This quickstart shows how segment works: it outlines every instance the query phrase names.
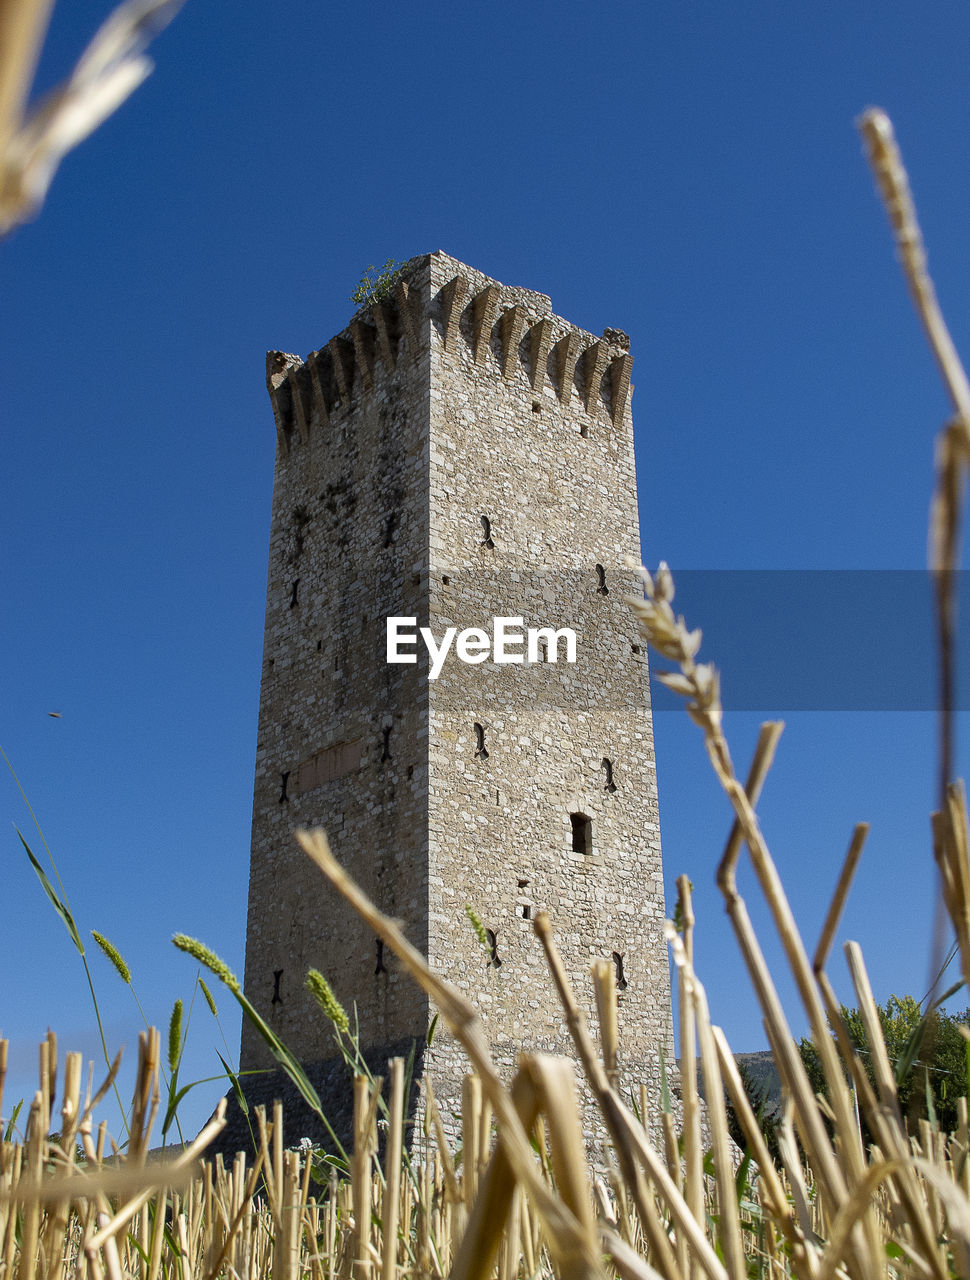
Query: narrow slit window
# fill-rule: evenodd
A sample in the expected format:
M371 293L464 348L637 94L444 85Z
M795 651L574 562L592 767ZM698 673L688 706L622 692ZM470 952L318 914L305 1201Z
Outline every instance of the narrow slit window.
M479 722L474 722L475 744L475 749L474 754L476 759L487 760L489 755L485 745L485 729Z
M480 517L483 532L482 545L487 548L493 550L495 545L492 534L491 522L488 516L482 515Z
M290 776L290 771L281 772L281 790L279 800L279 804L287 803L289 799L288 794L288 780Z
M376 941L376 961L375 976L388 973L384 960L384 940L379 938Z
M601 767L604 774L604 790L611 794L617 790L613 776L613 766L611 760L604 757L602 761Z
M626 990L629 984L624 972L624 956L615 951L612 954L615 969L616 983L617 989L621 991Z
M598 582L597 589L597 593L603 595L609 594L609 590L606 584L606 578L605 569L602 564L597 563L595 566Z
M572 845L573 852L585 855L592 854L592 821L587 815L580 813L570 813Z
M382 763L391 759L390 742L390 738L392 730L392 726L387 726L382 729L383 737L383 743L381 761Z
M292 609L296 607L298 603L298 590L300 582L299 577L291 583L291 595L289 603L289 608Z
M271 1005L282 1003L283 999L280 990L281 979L284 971L283 969L274 970L274 987Z
M524 920L530 920L532 917L532 905L524 891L528 890L529 886L529 879L525 877L517 877L517 887L519 894L515 908L515 914Z

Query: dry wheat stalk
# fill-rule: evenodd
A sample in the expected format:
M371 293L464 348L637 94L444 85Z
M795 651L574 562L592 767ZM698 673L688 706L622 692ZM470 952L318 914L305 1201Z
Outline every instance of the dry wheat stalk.
M185 0L126 0L106 19L85 50L68 80L28 110L27 98L54 0L0 0L0 235L37 214L62 158L110 116L150 73L153 65L143 52L154 36L167 25Z

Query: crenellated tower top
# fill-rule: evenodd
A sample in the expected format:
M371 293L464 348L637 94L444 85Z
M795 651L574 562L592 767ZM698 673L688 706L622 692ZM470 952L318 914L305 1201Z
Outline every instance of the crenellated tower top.
M550 386L563 405L577 396L590 420L619 427L630 403L632 360L629 338L621 329L607 328L599 339L553 313L550 296L523 288L503 285L438 250L406 262L388 295L360 309L343 331L305 358L275 350L267 353L266 380L274 414L280 455L309 441L310 433L347 414L359 397L367 395L405 361L416 362L435 341L451 352L463 342L476 365L491 368L497 378L526 385L539 396Z

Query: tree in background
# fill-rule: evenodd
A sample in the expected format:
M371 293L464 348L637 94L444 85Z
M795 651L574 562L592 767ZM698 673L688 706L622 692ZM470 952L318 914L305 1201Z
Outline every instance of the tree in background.
M737 1068L748 1101L757 1119L769 1153L775 1164L780 1162L777 1131L779 1120L779 1100L777 1087L774 1091L769 1083L756 1077L741 1059L736 1059ZM747 1151L747 1141L729 1095L725 1092L726 1116L729 1134L741 1151Z
M957 1129L957 1098L968 1096L968 1074L970 1070L970 1045L963 1031L970 1020L970 1007L957 1014L949 1014L938 1007L951 991L924 1012L921 1005L914 997L891 995L885 1005L877 1008L888 1055L895 1076L901 1110L912 1131L919 1119L935 1120L944 1133ZM870 1083L876 1086L868 1041L860 1011L842 1005L841 1014L849 1039L865 1067ZM800 1042L800 1052L814 1090L823 1096L827 1093L817 1052L812 1042L804 1037Z

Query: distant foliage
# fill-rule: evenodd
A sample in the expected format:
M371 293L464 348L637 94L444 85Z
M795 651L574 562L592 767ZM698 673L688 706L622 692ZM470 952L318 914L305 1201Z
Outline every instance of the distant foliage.
M738 1061L737 1066L740 1080L752 1112L756 1118L770 1156L777 1165L780 1161L778 1139L779 1107L777 1099L772 1099L770 1085L765 1080L759 1080L743 1061ZM749 1149L747 1139L730 1096L726 1092L725 1099L727 1125L731 1137L741 1151Z
M894 1074L901 1112L912 1128L919 1119L935 1119L943 1132L952 1132L958 1125L957 1099L968 1095L967 1041L962 1030L970 1018L970 1007L955 1016L933 1007L925 1014L915 997L891 995L884 1006L877 1007L887 1054ZM865 1067L869 1081L875 1089L875 1078L869 1043L859 1010L842 1006L842 1019L853 1047ZM814 1090L828 1096L815 1046L807 1038L800 1042L800 1052Z
M392 258L388 258L379 270L372 264L366 267L358 284L350 296L350 300L360 308L371 306L387 297L400 275L405 263L396 261Z

